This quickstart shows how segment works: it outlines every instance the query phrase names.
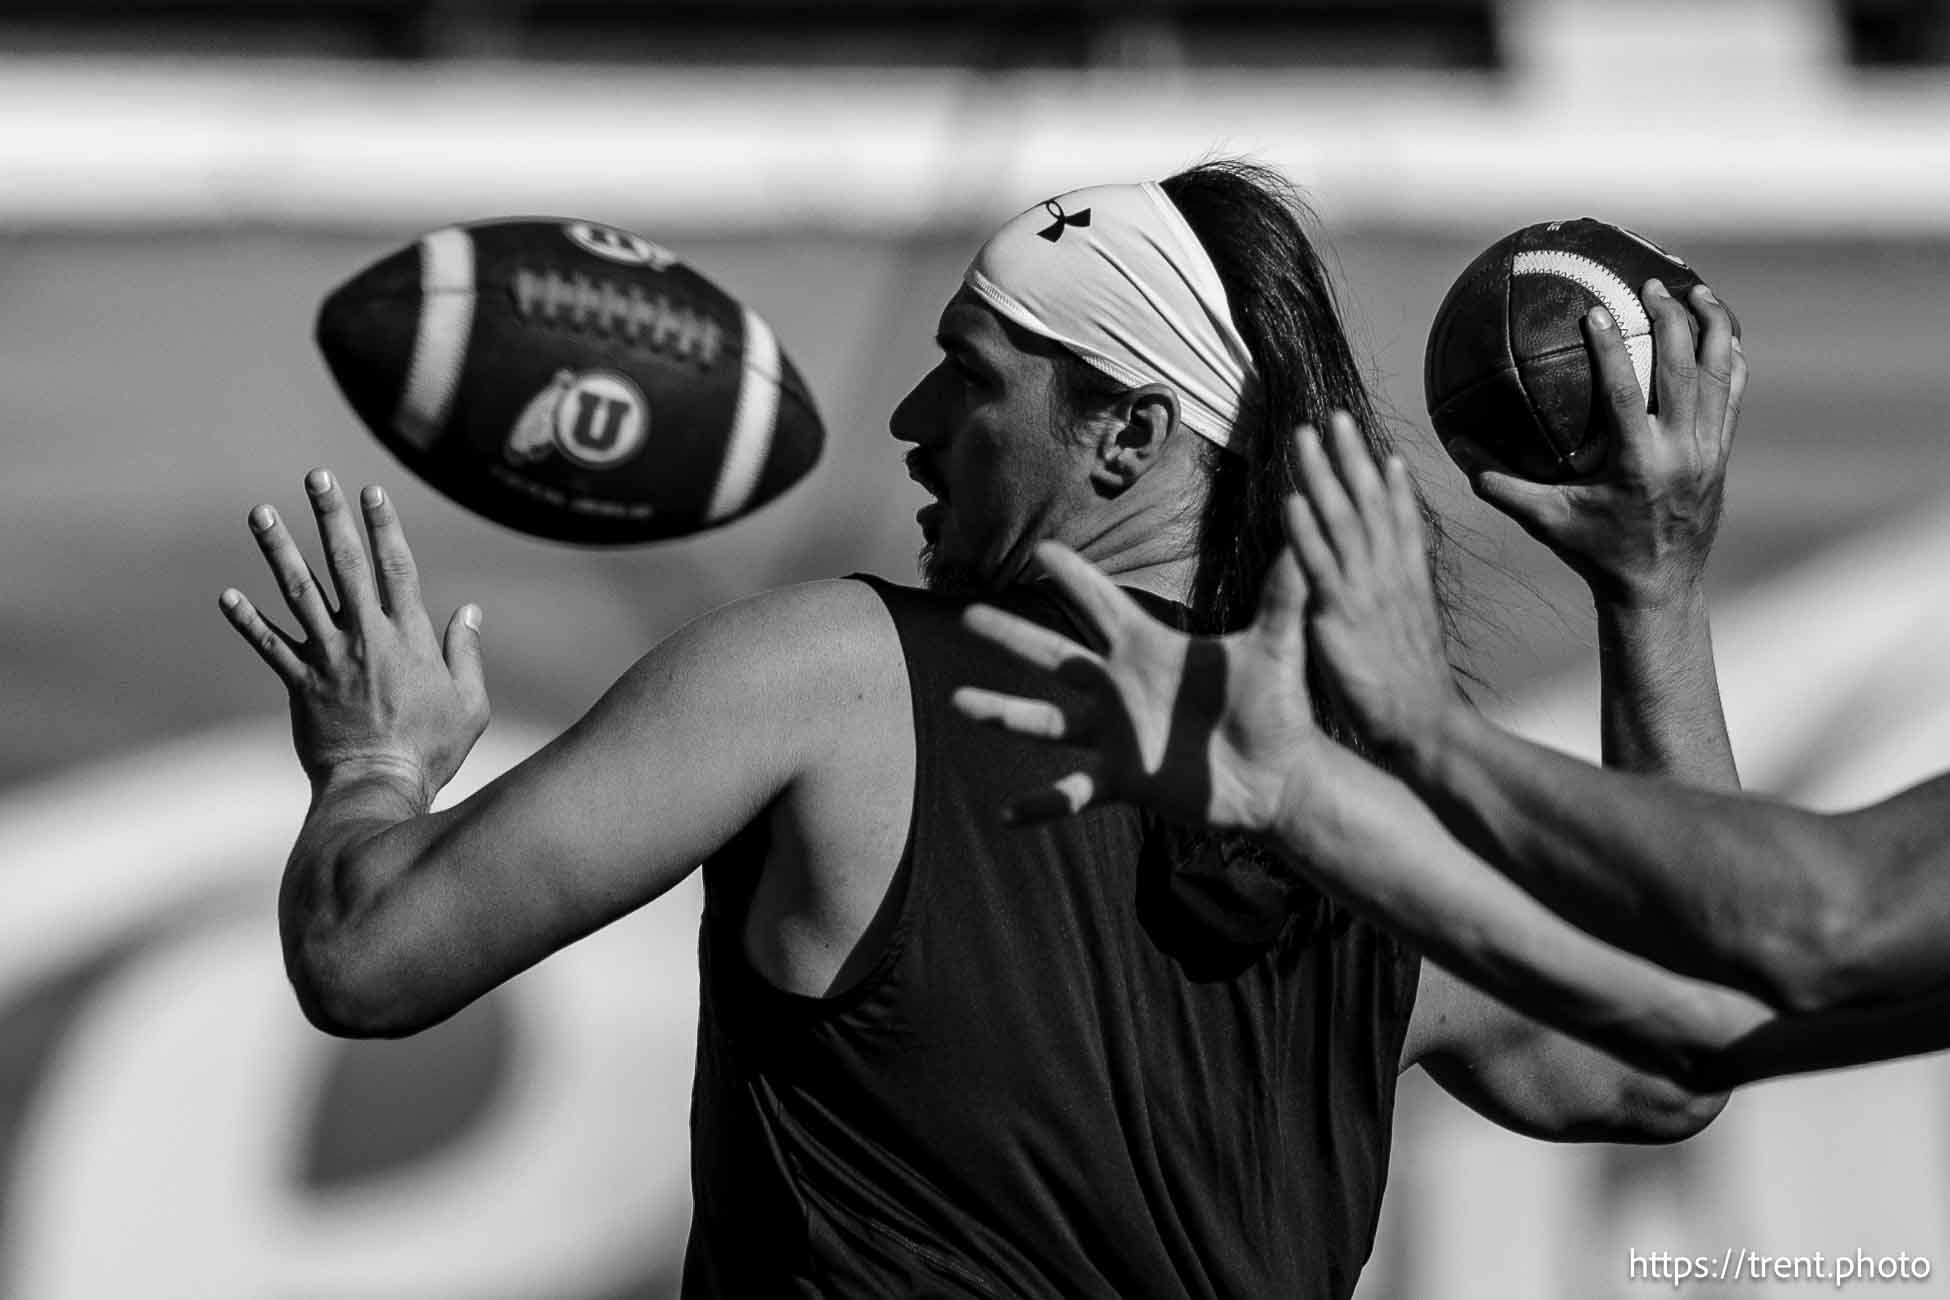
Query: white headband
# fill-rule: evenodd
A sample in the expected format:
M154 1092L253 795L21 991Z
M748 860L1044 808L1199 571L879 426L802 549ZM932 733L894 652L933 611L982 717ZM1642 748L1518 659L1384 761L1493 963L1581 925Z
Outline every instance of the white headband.
M964 275L965 284L1000 314L1026 330L1065 346L1092 366L1129 387L1164 381L1178 392L1182 424L1222 447L1229 446L1246 384L1255 372L1250 351L1233 323L1225 291L1207 252L1159 184L1145 183L1082 188L1050 200L1008 221L977 253Z

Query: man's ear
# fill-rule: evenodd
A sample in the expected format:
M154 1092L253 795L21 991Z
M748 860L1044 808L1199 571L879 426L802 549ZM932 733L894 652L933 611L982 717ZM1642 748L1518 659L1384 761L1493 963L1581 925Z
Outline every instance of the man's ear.
M1179 428L1180 418L1177 394L1169 385L1149 384L1128 391L1118 399L1111 418L1103 423L1091 480L1103 496L1118 496L1158 463Z

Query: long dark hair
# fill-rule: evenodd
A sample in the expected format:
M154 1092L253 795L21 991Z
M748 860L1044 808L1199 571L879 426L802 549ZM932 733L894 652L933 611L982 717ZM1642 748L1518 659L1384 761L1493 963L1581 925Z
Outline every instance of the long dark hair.
M1267 572L1286 542L1282 522L1284 500L1301 486L1292 433L1303 422L1324 430L1333 409L1349 410L1378 460L1396 450L1395 432L1376 404L1350 342L1330 277L1306 229L1314 220L1296 188L1279 171L1243 160L1222 158L1181 171L1160 184L1208 253L1227 294L1233 321L1254 357L1257 379L1249 385L1227 449L1194 439L1211 481L1197 520L1199 559L1189 600L1193 630L1211 635L1231 631L1251 622ZM1451 544L1440 517L1423 501L1443 630L1453 658L1459 653ZM1061 366L1061 397L1074 421L1118 391L1102 373L1072 355ZM1321 724L1342 741L1358 745L1310 665L1310 684Z
M1192 630L1210 634L1232 631L1252 621L1266 574L1286 543L1282 520L1284 500L1301 486L1292 433L1304 421L1324 430L1334 409L1349 410L1377 458L1393 453L1397 442L1357 362L1328 273L1306 228L1314 219L1294 186L1279 172L1247 161L1227 159L1201 163L1163 181L1161 185L1208 253L1228 295L1233 321L1252 353L1258 378L1247 392L1227 450L1195 439L1211 478L1197 523L1199 557L1189 601ZM1315 931L1340 916L1262 844L1243 837L1169 828L1153 841L1170 861L1172 890L1231 945L1257 946L1278 934L1292 917L1308 917ZM1458 652L1450 545L1441 521L1423 500L1441 618L1452 660ZM1061 369L1065 401L1076 419L1114 391L1106 378L1075 357ZM1316 664L1309 664L1309 685L1321 727L1345 743L1362 748L1328 692Z

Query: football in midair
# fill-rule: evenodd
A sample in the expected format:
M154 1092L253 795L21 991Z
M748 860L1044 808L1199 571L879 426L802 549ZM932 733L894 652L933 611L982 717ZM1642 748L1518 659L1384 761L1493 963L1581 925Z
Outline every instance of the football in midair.
M355 275L325 298L317 318L316 341L338 386L360 419L407 467L459 504L502 524L539 537L586 545L623 545L688 535L736 520L805 478L819 458L825 434L812 397L766 321L667 250L633 233L585 220L522 218L453 225L433 231Z
M1639 234L1591 217L1532 224L1496 242L1471 262L1447 293L1432 323L1425 355L1425 394L1432 422L1445 446L1466 435L1520 476L1544 483L1587 476L1602 465L1607 452L1603 417L1593 405L1605 399L1595 382L1580 322L1592 307L1603 305L1617 323L1649 407L1654 399L1652 327L1639 293L1655 277L1681 302L1700 277L1687 263Z

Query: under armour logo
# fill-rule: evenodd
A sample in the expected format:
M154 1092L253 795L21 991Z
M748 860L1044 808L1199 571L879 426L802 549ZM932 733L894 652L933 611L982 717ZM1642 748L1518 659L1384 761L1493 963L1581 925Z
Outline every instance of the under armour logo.
M1058 201L1052 198L1044 202L1042 206L1054 219L1053 224L1037 232L1041 237L1053 243L1060 240L1066 228L1073 226L1086 229L1091 223L1091 209L1086 208L1074 214L1067 214Z

